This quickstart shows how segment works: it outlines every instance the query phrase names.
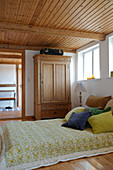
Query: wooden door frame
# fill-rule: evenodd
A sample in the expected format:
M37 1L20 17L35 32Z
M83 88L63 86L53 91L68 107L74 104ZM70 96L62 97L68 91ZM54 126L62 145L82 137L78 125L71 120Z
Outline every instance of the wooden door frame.
M0 49L0 58L13 58L18 59L16 58L21 59L22 59L22 118L21 116L22 119L25 118L25 50L21 50L11 49ZM7 55L9 54L5 54L5 53L9 53L8 52L13 54ZM21 55L18 55L18 53L21 53ZM7 120L5 119L0 119L3 120ZM11 118L14 119L16 118Z
M20 95L19 89L19 85L18 87L19 83L19 70L23 71L22 70L22 68L17 67L20 65L16 65L16 69L17 79L17 107L19 104L19 93ZM22 74L21 75L22 77Z

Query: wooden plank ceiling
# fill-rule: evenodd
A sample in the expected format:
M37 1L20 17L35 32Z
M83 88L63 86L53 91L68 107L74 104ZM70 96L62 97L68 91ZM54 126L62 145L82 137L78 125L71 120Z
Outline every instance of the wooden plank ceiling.
M0 47L12 48L31 49L39 49L44 47L57 48L73 51L93 41L104 40L106 35L113 32L113 1L111 0L53 0L0 0Z

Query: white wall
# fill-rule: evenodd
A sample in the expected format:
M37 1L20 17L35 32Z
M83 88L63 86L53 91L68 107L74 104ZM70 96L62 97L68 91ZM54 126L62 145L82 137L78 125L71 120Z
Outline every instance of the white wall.
M39 51L35 51L27 50L25 52L25 89L26 87L25 94L25 99L26 103L25 101L26 106L25 107L25 114L26 116L30 116L34 115L34 70L33 57L35 54L39 54ZM71 78L71 94L72 108L75 107L74 96L74 92L73 94L75 83L75 54L73 53L64 53L64 55L72 56L71 61L71 74L70 72Z
M1 64L0 65L0 84L16 84L16 65Z
M34 115L34 68L33 57L35 54L39 54L39 51L25 50L25 115L28 116Z
M71 61L70 68L70 72L71 86L71 107L74 108L76 104L74 99L75 97L74 89L75 87L75 54L73 53L69 53L65 52L64 55L68 56L72 56Z
M87 92L85 92L81 95L83 95L83 105L84 105L86 100L88 96L92 94L98 96L107 96L109 95L113 96L113 78L108 78L109 74L109 45L108 40L109 36L113 35L113 34L109 34L108 37L107 35L105 41L94 42L87 45L77 50L77 53L83 50L84 50L84 49L96 44L97 43L99 43L100 47L100 77L102 77L98 80L94 79L96 80L87 80L83 81L84 84L87 90ZM79 98L77 93L76 96L78 102L76 102L76 107L79 103ZM76 56L76 61L77 59L77 54ZM77 66L76 64L76 68L77 68ZM77 71L76 69L76 73L77 73ZM77 64L77 61L76 63Z

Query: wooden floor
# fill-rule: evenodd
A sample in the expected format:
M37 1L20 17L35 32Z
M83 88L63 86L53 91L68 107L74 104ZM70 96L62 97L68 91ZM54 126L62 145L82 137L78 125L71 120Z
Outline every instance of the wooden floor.
M22 116L21 111L17 111L19 110L15 111L0 111L0 119L11 118L18 118L22 117L21 114Z
M110 154L106 154L92 157L88 158L77 159L75 160L65 162L61 163L63 162L57 164L46 167L38 168L38 170L99 170L97 169L104 170L113 170L113 153L108 153ZM10 120L6 121L0 121L0 126L4 125L4 124L16 121L23 121L21 120ZM32 117L31 121L35 120Z
M113 170L113 153L109 153L111 154L106 154L98 156L87 158L79 159L75 160L62 163L58 163L58 164L47 167L41 168L38 169L41 170L100 170L98 169L103 170Z

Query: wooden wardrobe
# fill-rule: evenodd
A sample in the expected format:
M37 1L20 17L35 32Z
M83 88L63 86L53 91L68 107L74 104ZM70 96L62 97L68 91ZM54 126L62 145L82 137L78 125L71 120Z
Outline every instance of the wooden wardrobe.
M51 118L57 118L64 117L71 108L71 104L70 85L70 64L71 58L70 56L48 55L42 54L38 54L34 56L34 115L36 119Z

